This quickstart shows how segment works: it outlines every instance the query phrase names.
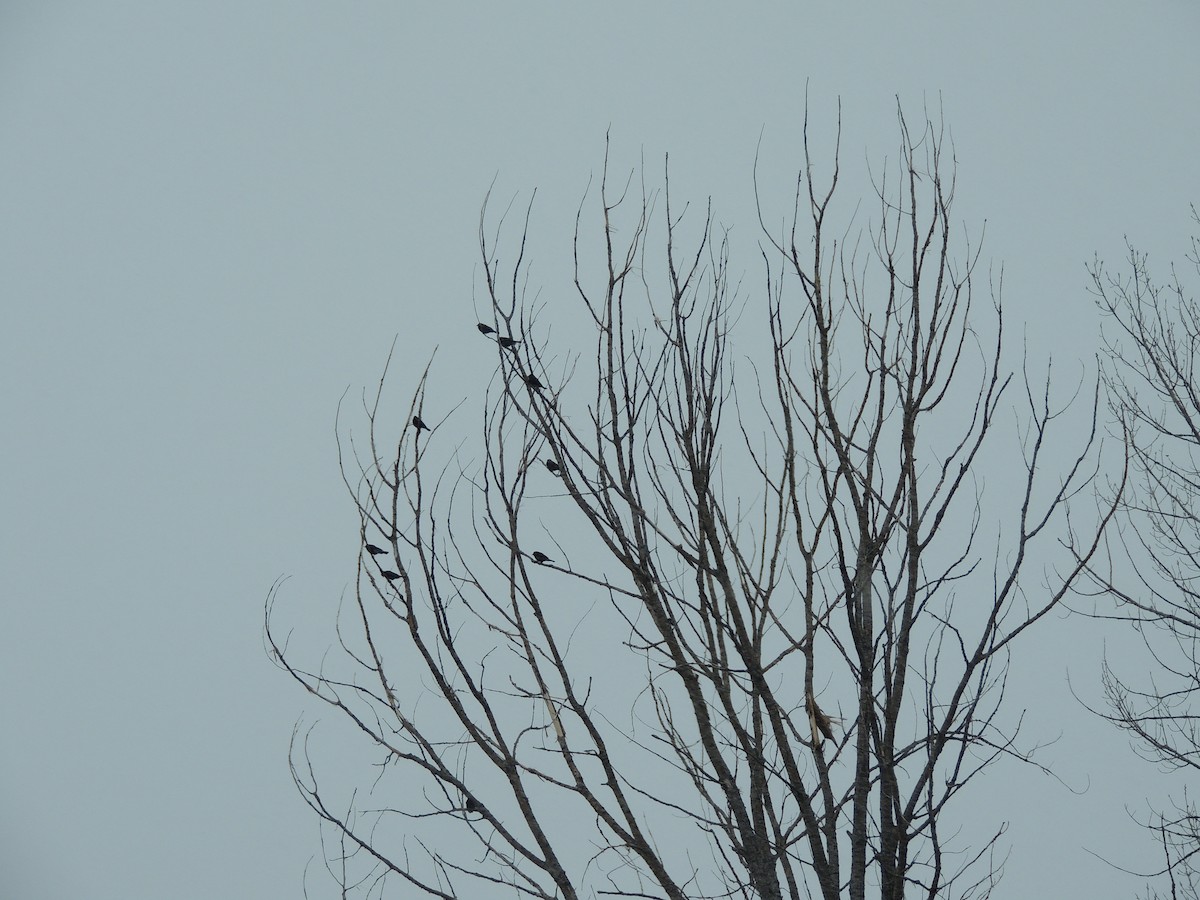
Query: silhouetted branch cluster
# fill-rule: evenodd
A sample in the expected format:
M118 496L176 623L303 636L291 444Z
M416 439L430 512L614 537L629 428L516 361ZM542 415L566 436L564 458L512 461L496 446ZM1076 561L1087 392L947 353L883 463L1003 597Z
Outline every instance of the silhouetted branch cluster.
M913 134L900 114L900 155L875 177L876 214L860 238L847 241L833 226L840 168L820 180L805 131L801 172L779 225L761 188L763 290L748 297L730 273L730 244L709 211L680 210L670 192L631 179L614 188L607 163L599 180L596 241L589 238L586 196L577 218L571 351L542 323L566 312L528 296L531 203L513 234L511 207L493 226L486 203L479 227L484 289L492 316L471 339L495 343L496 370L482 403L482 460L468 469L445 452L448 418L433 414L422 375L398 439L384 437L395 418L384 399L387 371L365 406L366 437L341 439L343 476L360 514L363 551L354 598L339 621L340 663L301 668L267 617L272 655L308 691L349 718L379 755L371 805L332 809L303 745L296 743L292 770L303 796L340 841L329 868L341 885L368 892L395 878L438 898L513 895L563 899L594 894L653 898L986 896L999 871L992 852L1003 825L975 846L961 844L947 815L957 794L999 756L1025 759L1014 718L1000 716L1011 643L1061 601L1092 557L1114 506L1067 516L1097 470L1096 394L1080 435L1050 390L1003 371L999 294L985 302L988 341L977 330L979 248L954 236L954 162L936 124ZM1009 462L1004 500L987 505L976 473L989 453ZM1066 545L1068 563L1031 586L1023 573L1038 548ZM1018 405L1023 428L1010 447L990 451L999 413ZM1075 440L1067 466L1045 467L1058 431ZM765 322L764 332L742 334L742 317Z
M1115 611L1100 614L1129 620L1140 635L1152 661L1148 676L1129 677L1105 660L1101 677L1109 708L1108 719L1135 737L1134 748L1149 760L1167 768L1193 772L1200 768L1200 369L1200 299L1189 293L1175 270L1168 283L1154 281L1146 255L1129 246L1128 270L1119 276L1110 275L1098 260L1090 268L1095 296L1107 323L1105 379L1110 407L1127 440L1134 478L1122 501L1110 548L1091 572L1097 590L1116 601ZM1200 850L1197 810L1185 791L1173 810L1155 812L1145 822L1162 847L1166 861L1162 871L1146 874L1166 876L1171 897L1198 897L1196 853ZM1200 275L1200 240L1193 238L1189 262ZM1200 227L1200 216L1193 207L1193 218Z

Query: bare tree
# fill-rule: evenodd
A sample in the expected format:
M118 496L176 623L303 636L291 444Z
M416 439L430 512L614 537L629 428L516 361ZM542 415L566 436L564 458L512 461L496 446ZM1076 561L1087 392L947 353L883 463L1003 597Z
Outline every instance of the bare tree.
M542 323L560 310L529 296L529 208L522 227L480 216L481 267L492 316L473 340L494 341L495 373L482 407L482 462L472 469L442 451L450 421L433 413L427 368L407 412L432 426L390 438L384 378L365 404L366 438L342 438L343 474L360 513L364 546L350 616L339 621L342 670L304 668L273 628L268 600L266 633L273 658L312 694L348 717L380 757L369 808L355 798L335 807L306 744L296 744L291 767L300 792L337 840L326 861L341 884L371 893L395 878L436 897L500 896L706 898L985 897L999 873L1000 822L980 842L964 843L950 802L997 757L1028 758L1016 742L1019 714L1000 715L1011 644L1063 600L1095 552L1113 507L1068 512L1097 472L1096 387L1081 435L1045 383L1037 388L1003 370L998 288L983 303L989 339L975 329L979 253L951 224L955 164L937 124L913 133L899 114L899 155L873 178L877 217L849 242L833 224L841 172L836 151L828 176L818 176L805 123L802 168L777 227L760 188L762 289L743 292L730 274L730 243L708 212L680 211L671 194L631 179L614 189L605 160L592 256L586 195L575 224L573 329L582 321L593 344L569 356ZM988 503L976 471L988 454L1004 461L1001 497ZM1042 471L1058 429L1072 442L1066 464ZM1037 553L1064 545L1060 570Z
M1145 255L1129 245L1128 271L1112 277L1098 259L1090 268L1095 296L1107 323L1105 379L1111 410L1127 435L1134 478L1121 505L1110 552L1098 558L1105 566L1094 566L1091 572L1100 591L1117 602L1115 617L1128 620L1140 636L1151 661L1148 675L1131 679L1104 661L1101 679L1110 709L1107 718L1134 737L1134 746L1146 759L1183 773L1200 771L1200 368L1200 300L1188 293L1174 269L1169 284L1154 281ZM1150 875L1165 876L1171 897L1200 897L1200 815L1185 788L1170 811L1154 811L1145 823L1160 841L1165 860L1161 870ZM1200 240L1193 238L1189 262L1200 275ZM1193 208L1193 220L1200 226L1200 214Z

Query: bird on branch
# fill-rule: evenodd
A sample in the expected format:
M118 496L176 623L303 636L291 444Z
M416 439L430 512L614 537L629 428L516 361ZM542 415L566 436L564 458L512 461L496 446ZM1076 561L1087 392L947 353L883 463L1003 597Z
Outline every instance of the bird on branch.
M547 459L544 464L552 474L559 475L561 474L561 467L556 461Z
M381 574L383 578L390 582L398 579L402 576L394 571L386 570L381 570Z
M488 335L496 333L495 329L483 323L478 323L477 327L481 334Z
M550 562L554 562L548 556L540 551L536 551L532 553L532 558L534 562L540 565Z
M532 374L523 375L523 380L527 386L536 391L541 391L545 387L536 376Z
M497 343L504 349L514 350L519 345L520 341L509 337L502 336L497 338Z
M831 719L817 706L815 699L809 696L806 702L814 743L820 743L827 739L831 741L835 740Z
M429 426L423 421L419 415L413 417L412 423L418 433L422 430L429 430Z
M365 546L366 551L373 556L384 554L386 551L382 548L368 542Z

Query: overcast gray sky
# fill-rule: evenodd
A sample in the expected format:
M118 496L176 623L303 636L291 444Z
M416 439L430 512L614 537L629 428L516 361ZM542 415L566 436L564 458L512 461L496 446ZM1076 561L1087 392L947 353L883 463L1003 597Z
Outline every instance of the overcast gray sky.
M719 218L754 246L751 170L757 142L780 173L793 161L807 89L818 136L830 137L835 98L843 100L845 161L857 170L895 148L895 94L913 111L942 103L959 160L959 216L975 230L987 219L986 261L1004 266L1008 327L1069 367L1092 366L1098 327L1083 265L1098 252L1119 264L1126 233L1165 269L1185 249L1189 202L1199 201L1200 6L1193 2L653 3L0 2L0 573L0 897L29 900L299 896L305 867L319 850L316 825L289 782L285 749L296 719L316 712L263 656L261 606L272 580L288 573L288 615L323 617L354 578L357 525L336 470L332 418L343 390L376 380L392 339L400 337L395 381L410 383L438 344L446 397L468 393L454 382L453 347L472 338L477 216L493 177L503 197L538 187L540 228L565 235L608 132L624 169L671 152L674 191L698 201L712 194ZM1078 794L1030 770L1005 767L977 801L983 822L1010 820L1008 873L997 896L1127 896L1140 885L1095 860L1146 861L1125 812L1164 790L1119 737L1072 701L1065 677L1092 696L1105 629L1061 618L1015 667L1014 703L1029 705L1029 735L1058 741L1043 757ZM552 274L567 243L549 238L541 251ZM760 265L754 253L733 261L753 281Z

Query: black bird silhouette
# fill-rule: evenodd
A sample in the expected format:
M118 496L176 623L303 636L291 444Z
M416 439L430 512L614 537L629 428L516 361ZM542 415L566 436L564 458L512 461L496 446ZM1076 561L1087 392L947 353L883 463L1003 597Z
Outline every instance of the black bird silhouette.
M364 544L367 552L374 556L384 554L385 550L371 543Z
M429 425L428 427L419 416L414 416L412 423L418 432L422 430L429 430Z
M538 564L543 564L554 561L540 551L535 551L532 555L533 561Z
M550 472L558 476L561 472L561 467L556 461L547 459L549 460L545 460L545 465Z
M483 323L478 323L477 327L480 332L485 335L495 334L495 329Z
M382 577L390 582L399 579L401 576L397 573L393 571L387 570L381 570Z
M520 342L510 337L504 337L502 336L497 338L497 342L503 349L514 349Z
M479 802L473 798L467 796L464 807L467 812L480 812L483 808Z
M536 376L532 374L528 374L523 377L524 382L532 389L538 391L542 390L544 386Z

